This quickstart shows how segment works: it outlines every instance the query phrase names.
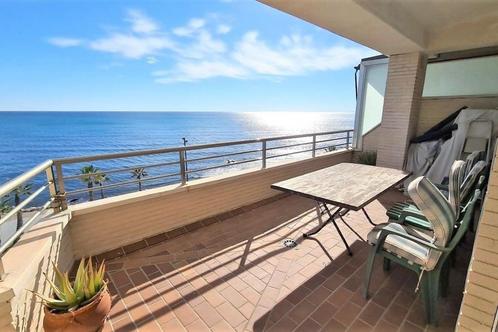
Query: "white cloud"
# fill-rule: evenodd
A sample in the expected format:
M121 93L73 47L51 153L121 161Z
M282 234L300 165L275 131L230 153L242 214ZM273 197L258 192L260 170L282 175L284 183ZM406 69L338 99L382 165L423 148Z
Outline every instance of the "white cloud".
M135 9L128 10L126 21L130 23L132 31L138 33L150 34L159 30L159 26L155 21L144 14L140 11Z
M228 63L224 61L207 61L193 62L188 61L179 63L170 71L157 71L152 74L156 77L154 82L165 84L175 82L191 82L215 77L244 78L248 75L247 71L239 66Z
M149 64L155 64L159 61L158 60L156 57L150 56L146 58L146 62Z
M80 39L72 38L58 37L48 38L48 43L49 43L55 46L62 47L73 47L81 45L83 41Z
M223 41L218 39L213 38L209 32L203 30L198 33L193 42L182 47L180 51L182 57L188 58L199 59L205 59L206 57L210 57L226 52L227 47Z
M185 37L191 36L202 28L206 23L204 19L197 18L193 18L189 20L189 22L184 26L178 27L174 29L173 28L173 33L178 36Z
M193 57L189 59L182 58L172 69L154 72L155 81L159 83L188 82L217 77L224 77L242 79L251 79L262 77L274 79L289 76L305 75L313 72L337 70L354 66L362 58L372 55L373 51L360 47L352 46L348 47L344 46L319 47L315 45L311 37L297 34L282 37L279 41L273 44L269 44L261 39L257 31L249 31L232 47L230 51L218 52L214 49L205 49L197 59ZM192 55L188 53L185 57Z
M206 19L193 17L185 25L172 29L172 34L162 30L156 22L138 10L128 10L125 20L129 24L123 29L113 29L111 33L92 40L57 37L48 39L49 43L59 47L81 46L92 50L114 54L126 59L144 59L146 64L169 63L162 58L172 59L170 66L154 71L152 75L157 83L189 82L218 77L224 77L236 79L254 79L261 78L278 80L288 76L306 75L314 72L338 70L356 65L362 58L375 54L375 52L361 46L317 45L310 36L298 34L284 35L279 40L271 42L262 38L257 31L248 31L235 41L231 39L229 43L225 36L232 28L209 15Z
M231 27L229 25L223 24L221 24L217 26L217 33L220 34L226 34L230 32L231 31Z
M337 46L321 48L314 46L311 37L298 35L284 36L277 45L270 46L260 39L257 32L253 31L246 33L241 40L236 46L232 55L237 62L256 73L264 75L289 76L294 75L301 75L311 72L317 71L336 70L349 67L355 65L363 57L370 55L371 51L358 47L351 47Z
M163 49L173 48L173 42L168 38L160 36L140 36L140 37L129 34L116 33L112 35L90 42L89 47L95 50L105 52L118 54L126 58L135 59L139 59L147 55L156 54Z

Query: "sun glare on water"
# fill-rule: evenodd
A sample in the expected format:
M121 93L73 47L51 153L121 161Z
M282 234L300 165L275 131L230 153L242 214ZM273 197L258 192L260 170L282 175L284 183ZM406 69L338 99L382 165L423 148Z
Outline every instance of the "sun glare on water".
M304 132L312 132L320 129L323 124L323 120L325 120L327 115L326 113L316 113L308 112L310 113L298 112L262 112L260 113L250 113L251 120L255 122L255 125L265 128L270 128L277 131L293 133Z

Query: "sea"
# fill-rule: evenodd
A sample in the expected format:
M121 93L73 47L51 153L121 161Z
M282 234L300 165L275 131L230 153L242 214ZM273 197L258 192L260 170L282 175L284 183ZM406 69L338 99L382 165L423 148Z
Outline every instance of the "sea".
M340 130L353 128L354 113L274 112L240 113L236 112L0 112L0 185L46 160L78 156L87 156L129 151L214 143L268 137ZM63 168L65 178L80 175L82 167L91 165L106 173L107 179L103 186L111 187L92 191L92 200L138 190L137 182L113 188L112 184L134 180L130 168L160 164L146 169L147 174L141 182L141 190L180 181L178 164L162 165L178 161L178 152L141 157L125 158L66 165ZM260 152L187 162L189 180L211 176L252 167L261 167ZM188 152L187 159L190 160L225 154L232 154L244 151L261 149L261 143L230 146L222 148ZM66 180L66 192L75 191L67 197L73 204L91 199L85 189L87 185L79 177ZM269 150L268 157L290 152L309 149L310 145ZM307 138L269 143L269 147L290 145L311 140ZM46 181L45 175L41 174L29 182L33 192ZM298 154L272 158L270 162L309 156L309 151ZM42 195L32 203L39 204L45 199ZM324 143L320 147L324 152L330 144Z

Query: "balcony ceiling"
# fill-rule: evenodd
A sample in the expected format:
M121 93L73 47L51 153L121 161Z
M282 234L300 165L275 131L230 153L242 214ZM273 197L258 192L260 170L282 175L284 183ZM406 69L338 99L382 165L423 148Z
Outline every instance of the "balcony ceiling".
M493 46L498 45L498 0L459 0L455 1L445 0L425 0L411 1L389 0L313 0L309 1L267 0L258 0L261 2L314 24L346 38L350 39L387 55L407 53L415 51L421 51L431 54Z

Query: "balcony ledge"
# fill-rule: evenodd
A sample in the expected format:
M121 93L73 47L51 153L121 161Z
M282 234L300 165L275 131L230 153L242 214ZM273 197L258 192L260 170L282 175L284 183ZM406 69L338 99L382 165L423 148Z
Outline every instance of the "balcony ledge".
M210 186L250 176L257 174L262 174L290 166L296 166L307 163L312 158L307 158L290 162L281 162L277 164L271 165L264 169L257 169L253 168L239 171L230 172L224 175L215 176L189 181L186 185L177 184L169 185L121 195L78 204L69 207L72 216L79 216L116 207L151 199L190 191L201 188L205 186ZM341 150L328 153L315 157L316 160L325 159L331 156L337 156L347 154L352 152L352 150Z

